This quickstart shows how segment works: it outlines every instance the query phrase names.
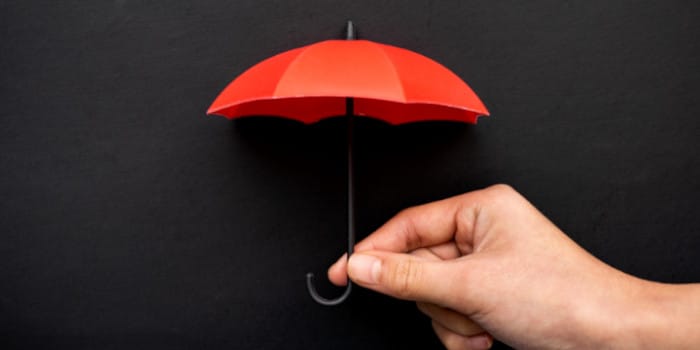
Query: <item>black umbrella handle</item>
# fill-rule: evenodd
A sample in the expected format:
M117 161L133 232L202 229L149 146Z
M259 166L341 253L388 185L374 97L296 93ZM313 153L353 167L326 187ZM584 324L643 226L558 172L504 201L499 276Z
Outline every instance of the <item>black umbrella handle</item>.
M354 102L353 98L346 98L346 111L348 124L347 127L348 133L347 138L348 178L347 189L348 191L347 196L348 200L347 204L348 212L348 243L346 259L353 253L355 242L354 184L353 153L353 140L354 118ZM342 295L334 299L330 299L320 296L315 289L313 282L314 274L309 272L306 277L308 290L312 298L321 305L331 306L340 304L347 299L351 292L352 286L352 282L348 277L347 285L345 290Z

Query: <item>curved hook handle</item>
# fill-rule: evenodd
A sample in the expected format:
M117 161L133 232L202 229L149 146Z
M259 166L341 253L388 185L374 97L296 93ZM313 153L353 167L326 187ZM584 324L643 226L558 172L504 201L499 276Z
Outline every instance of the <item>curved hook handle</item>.
M352 283L348 278L348 283L343 294L338 297L334 299L330 299L320 296L316 290L313 283L314 275L313 273L307 273L306 278L308 291L312 298L318 303L322 305L328 306L332 306L337 305L341 303L347 299L351 292L352 287Z

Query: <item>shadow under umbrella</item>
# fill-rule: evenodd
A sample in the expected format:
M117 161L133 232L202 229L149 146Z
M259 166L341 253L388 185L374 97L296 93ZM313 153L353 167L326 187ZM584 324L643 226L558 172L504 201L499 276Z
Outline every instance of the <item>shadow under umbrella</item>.
M471 189L478 188L487 182L488 175L479 165L483 158L479 129L476 125L451 122L419 122L394 126L370 119L363 119L356 123L356 168L357 194L358 206L376 209L357 213L364 216L380 207L401 208L458 194Z
M326 266L342 252L346 250L347 200L347 117L333 117L308 125L289 119L265 116L253 116L233 120L231 129L233 141L239 154L235 157L246 157L248 166L254 165L257 169L249 171L249 182L261 195L267 196L272 214L269 227L264 231L269 234L263 239L276 243L265 245L271 255L285 256L289 259L284 266L282 261L277 264L289 272L290 268L325 272ZM318 293L338 294L337 287L331 285L325 278L318 278ZM303 278L303 272L295 272L293 278ZM306 290L298 289L300 294Z

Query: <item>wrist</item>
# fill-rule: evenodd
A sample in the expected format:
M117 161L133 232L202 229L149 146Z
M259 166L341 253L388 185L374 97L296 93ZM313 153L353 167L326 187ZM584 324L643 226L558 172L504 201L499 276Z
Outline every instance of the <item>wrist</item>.
M696 349L700 348L700 307L700 284L667 284L645 281L643 302L639 306L639 330L637 334L640 348L689 349Z
M627 305L625 328L622 330L624 335L622 338L625 343L621 345L627 348L644 349L671 349L668 346L668 336L666 328L670 326L671 320L668 319L668 314L666 310L669 306L670 300L666 294L669 290L669 285L642 280L638 280L638 288L639 292L634 298L630 298Z
M670 337L680 329L674 329L673 310L677 301L674 297L675 291L672 285L663 284L646 281L617 271L608 275L604 282L588 294L577 309L576 315L578 327L574 328L579 332L575 348L589 349L674 349L679 347L675 345L671 347Z
M604 282L588 295L577 312L579 336L576 348L587 349L643 349L645 341L639 337L643 329L652 328L656 321L652 318L656 313L649 313L646 306L647 288L644 281L616 271L604 278Z
M700 331L697 326L700 322L700 285L675 285L646 281L638 279L624 304L624 310L610 321L618 323L618 327L611 327L617 332L617 336L609 335L607 347L618 349L698 349L700 345Z

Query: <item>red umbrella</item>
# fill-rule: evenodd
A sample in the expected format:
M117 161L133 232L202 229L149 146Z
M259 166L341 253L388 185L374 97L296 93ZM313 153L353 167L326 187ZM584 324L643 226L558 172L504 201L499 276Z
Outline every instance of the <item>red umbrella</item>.
M327 117L348 115L348 257L352 254L354 243L353 172L352 163L352 122L355 116L366 116L380 119L391 124L399 124L420 121L449 121L475 123L479 116L488 116L488 111L478 97L466 83L444 66L424 56L409 50L365 40L355 40L352 22L347 23L347 40L329 40L290 50L267 59L253 66L230 83L219 95L208 110L206 114L217 114L231 119L252 115L268 115L284 117L311 124ZM313 274L309 273L307 277L307 285L312 298L323 305L336 305L346 299L351 290L350 280L342 296L335 299L328 299L318 295L312 282Z

